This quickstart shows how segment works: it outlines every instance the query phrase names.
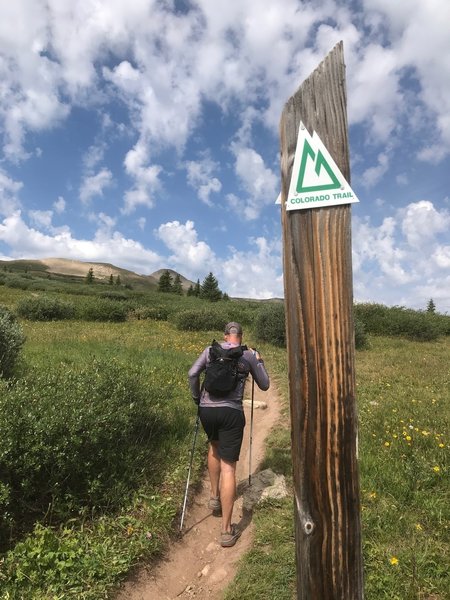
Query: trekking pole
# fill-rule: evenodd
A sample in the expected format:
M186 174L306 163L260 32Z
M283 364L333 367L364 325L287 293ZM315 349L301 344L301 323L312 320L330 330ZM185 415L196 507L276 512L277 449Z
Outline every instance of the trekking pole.
M249 455L249 486L251 486L251 470L252 448L253 426L253 420L254 398L254 379L252 376L252 381L251 404L251 411L250 428L250 432Z
M186 485L184 498L181 518L179 531L182 531L184 519L187 500L190 478L193 461L196 442L197 437L199 428L200 418L198 414L197 415L194 434L191 452L190 461Z

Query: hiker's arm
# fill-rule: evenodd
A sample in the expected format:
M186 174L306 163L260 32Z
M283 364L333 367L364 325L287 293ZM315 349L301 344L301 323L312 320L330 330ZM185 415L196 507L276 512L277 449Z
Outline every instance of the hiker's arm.
M257 350L250 350L251 354L250 361L250 371L252 376L260 389L264 391L268 390L270 385L270 381L269 376L265 368L264 362Z
M208 353L208 349L205 349L192 366L188 373L189 385L191 393L193 399L197 404L200 400L201 389L200 388L200 377L201 373L205 370L206 366L207 359Z

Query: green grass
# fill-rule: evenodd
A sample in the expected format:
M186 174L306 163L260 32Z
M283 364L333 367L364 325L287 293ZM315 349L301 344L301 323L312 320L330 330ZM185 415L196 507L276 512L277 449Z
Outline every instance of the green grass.
M450 386L450 339L444 338L432 343L421 343L389 338L371 338L370 349L357 353L357 396L360 419L360 468L365 589L365 600L443 600L449 598L450 580L448 573L448 557L450 553L450 533L449 438L450 411L448 403L448 390ZM256 530L254 547L241 561L237 578L227 590L226 600L242 598L293 598L295 585L295 545L292 529L293 511L292 500L259 507L254 518ZM282 351L270 352L269 369L275 371L277 383L284 399L284 430L278 426L270 437L264 467L289 475L290 428L287 415L286 358Z

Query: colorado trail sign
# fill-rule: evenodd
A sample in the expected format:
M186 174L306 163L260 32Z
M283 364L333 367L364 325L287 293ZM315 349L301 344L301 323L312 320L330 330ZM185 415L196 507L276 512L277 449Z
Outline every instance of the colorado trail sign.
M295 210L354 203L360 202L339 169L328 151L314 130L312 137L301 121L299 129L292 173L288 195L285 205L287 210Z

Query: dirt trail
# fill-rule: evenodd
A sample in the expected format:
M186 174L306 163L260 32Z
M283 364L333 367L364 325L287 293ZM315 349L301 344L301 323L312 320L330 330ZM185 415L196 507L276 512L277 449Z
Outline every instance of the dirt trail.
M251 514L243 510L243 502L242 493L248 484L250 419L250 406L245 407L247 423L240 460L237 466L238 496L234 509L233 520L244 531L234 548L222 548L219 544L221 525L221 519L213 516L207 506L209 498L209 482L206 474L201 490L188 508L185 518L183 537L169 548L167 555L151 570L143 568L123 585L115 600L173 600L194 598L198 600L219 600L228 584L235 576L237 560L251 547L253 532ZM280 405L276 388L272 385L268 392L261 392L255 384L255 406L260 402L266 403L268 408L254 408L252 455L252 473L256 472L264 456L266 437L279 418L280 412Z

